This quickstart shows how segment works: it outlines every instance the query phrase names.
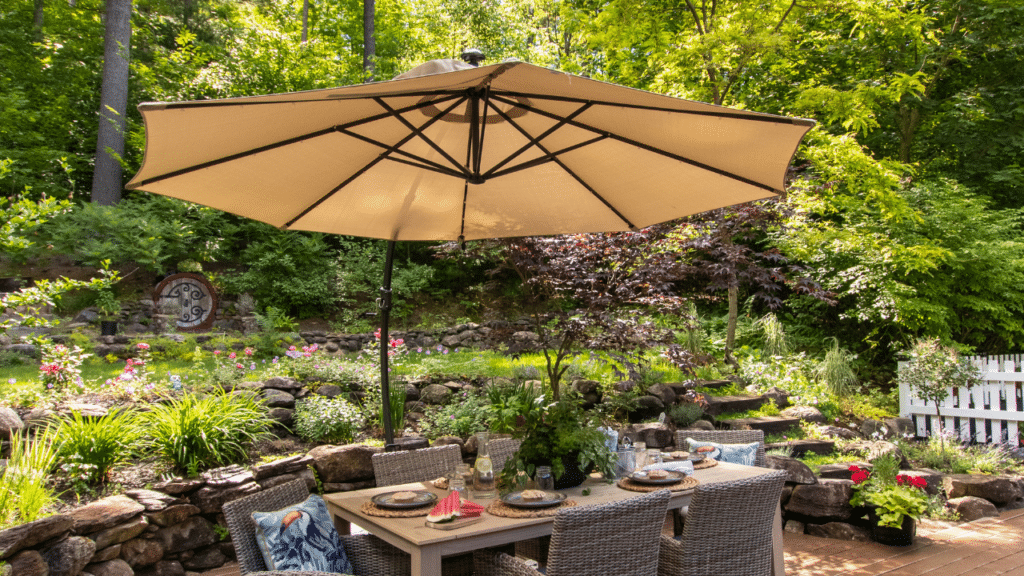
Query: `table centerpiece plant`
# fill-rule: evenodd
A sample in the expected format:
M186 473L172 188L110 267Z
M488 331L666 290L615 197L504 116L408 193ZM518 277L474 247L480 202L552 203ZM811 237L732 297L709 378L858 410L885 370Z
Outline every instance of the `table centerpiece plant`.
M916 532L916 523L929 509L929 497L925 490L927 483L925 479L899 473L899 463L893 455L887 454L875 459L872 472L854 465L848 469L852 472L853 492L850 502L852 506L861 506L869 508L869 516L873 522L873 536L878 542L904 545L910 545Z
M537 466L550 465L555 479L555 489L562 489L580 485L590 471L599 471L607 478L613 478L615 456L606 445L607 437L581 408L579 399L570 394L564 394L558 401L548 403L545 396L539 396L531 408L517 418L517 425L513 436L523 440L516 455L508 460L500 476L500 486L506 490L523 487L528 479L533 477Z

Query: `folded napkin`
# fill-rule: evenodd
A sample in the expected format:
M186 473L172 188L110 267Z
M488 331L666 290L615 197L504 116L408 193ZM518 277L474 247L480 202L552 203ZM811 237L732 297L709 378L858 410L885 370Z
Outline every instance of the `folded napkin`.
M694 468L691 461L685 460L687 461L679 461L667 462L656 464L647 465L642 468L644 471L656 469L661 470L666 470L683 472L688 475L692 475L694 472Z

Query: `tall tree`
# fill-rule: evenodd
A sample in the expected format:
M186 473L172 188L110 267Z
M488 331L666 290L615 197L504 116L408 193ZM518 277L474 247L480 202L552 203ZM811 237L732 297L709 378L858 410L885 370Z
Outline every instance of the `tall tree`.
M363 68L366 75L366 80L372 80L374 76L376 52L374 23L375 15L375 0L363 0L363 36L364 40L363 61Z
M123 184L120 160L124 154L125 128L125 116L127 108L130 52L132 1L128 0L106 0L106 20L104 44L104 61L94 175L92 186L92 201L101 205L114 205L120 201Z
M307 43L308 37L308 18L309 12L310 0L303 0L302 21L302 32L301 41L304 46Z

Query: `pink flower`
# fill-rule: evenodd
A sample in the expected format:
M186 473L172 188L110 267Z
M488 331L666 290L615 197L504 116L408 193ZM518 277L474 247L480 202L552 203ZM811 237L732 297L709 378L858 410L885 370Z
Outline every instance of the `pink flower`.
M149 350L151 346L147 343L143 342L137 344L137 348L141 350Z
M254 350L252 348L248 347L247 346L244 350L244 354L247 356L251 356L254 354Z
M244 366L240 363L236 363L236 368L240 370L243 370L244 368Z
M235 352L231 352L228 356L229 359L234 359L236 358L236 354Z
M219 356L221 354L221 350L214 350L213 354L215 355L213 356Z

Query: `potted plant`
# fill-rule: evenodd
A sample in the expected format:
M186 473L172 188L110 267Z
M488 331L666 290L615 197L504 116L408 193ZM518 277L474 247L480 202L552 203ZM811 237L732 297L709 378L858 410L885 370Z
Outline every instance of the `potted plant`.
M117 328L117 322L120 316L121 310L120 303L111 289L103 289L98 292L98 296L94 303L100 313L101 325L101 335L112 335L116 334Z
M910 545L916 533L916 522L929 508L929 498L924 489L927 483L923 478L900 474L898 462L893 455L888 454L878 458L873 462L874 470L868 471L855 465L851 467L854 494L850 501L853 506L863 506L869 509L868 515L872 525L872 537L878 542L890 545Z
M555 478L555 489L563 489L576 486L583 482L590 471L598 470L607 478L613 478L615 456L606 446L607 437L583 412L578 399L570 395L564 395L560 400L545 404L544 396L540 396L532 409L518 418L518 426L512 436L523 439L516 456L509 459L501 475L502 485L506 487L522 485L525 479L533 477L537 466L549 465Z

